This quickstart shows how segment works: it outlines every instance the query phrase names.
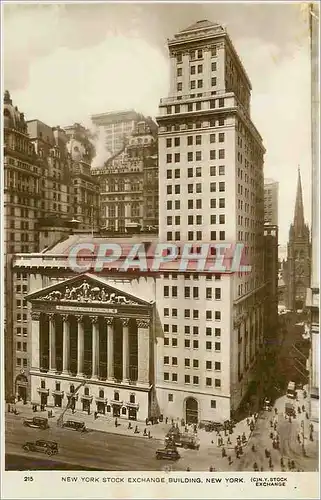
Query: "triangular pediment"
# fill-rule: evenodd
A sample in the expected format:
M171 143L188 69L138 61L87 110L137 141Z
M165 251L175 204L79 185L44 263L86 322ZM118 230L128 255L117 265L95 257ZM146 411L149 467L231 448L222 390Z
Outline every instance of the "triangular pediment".
M149 305L152 303L135 296L123 289L127 288L122 285L122 289L112 286L103 278L97 277L88 273L86 273L54 284L32 293L26 296L27 300L33 303L40 302L52 302L57 303L80 304L125 305L144 306ZM126 283L128 288L131 286Z

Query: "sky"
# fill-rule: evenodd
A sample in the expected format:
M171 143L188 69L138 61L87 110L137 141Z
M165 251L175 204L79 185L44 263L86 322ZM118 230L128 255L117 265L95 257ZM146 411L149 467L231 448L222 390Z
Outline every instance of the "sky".
M311 215L310 90L310 61L307 13L302 3L188 3L129 3L78 4L4 4L3 9L3 87L9 90L14 103L28 119L38 119L52 126L64 126L79 122L89 126L91 114L124 109L131 109L156 118L160 99L169 95L169 60L166 40L196 21L204 18L225 25L252 83L251 117L263 138L266 150L264 176L279 181L279 243L287 243L290 223L293 219L298 165L301 171L306 221L310 224Z

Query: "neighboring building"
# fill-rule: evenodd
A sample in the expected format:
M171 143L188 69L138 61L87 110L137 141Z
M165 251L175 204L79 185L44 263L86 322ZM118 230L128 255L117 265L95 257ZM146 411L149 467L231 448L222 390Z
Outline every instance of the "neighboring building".
M92 170L92 174L99 179L101 198L101 222L103 227L110 231L126 232L132 227L139 228L158 227L158 170L157 125L150 119L144 119L143 121L137 122L131 134L127 139L127 144L122 151L108 160L103 168Z
M265 223L267 223L271 225L278 226L278 201L279 183L271 179L264 179L264 219Z
M312 176L312 218L311 239L312 243L311 260L311 278L309 288L307 292L307 300L306 305L309 310L309 323L311 339L311 348L309 368L310 416L314 420L319 421L319 394L320 372L320 347L319 316L320 298L319 293L320 281L320 269L319 265L320 253L320 179L319 174L320 161L319 150L320 146L319 141L319 132L320 128L319 117L319 53L320 49L319 40L319 5L315 3L309 4L310 14L311 56L311 85L312 107L311 122Z
M126 144L126 141L135 129L137 122L141 121L145 118L133 110L129 110L127 111L111 112L93 115L91 118L92 122L102 134L103 139L106 145L106 149L110 155L114 155L120 152Z
M30 324L25 296L29 289L29 278L23 270L13 277L11 261L15 253L33 254L51 246L59 240L68 236L76 226L85 229L96 229L99 225L99 186L97 180L90 173L90 163L94 153L90 141L84 139L85 129L77 124L67 129L68 133L59 127L52 128L38 120L25 121L24 115L14 106L7 90L4 95L4 210L5 230L4 234L5 272L5 332L6 374L5 389L7 401L16 393L23 399L28 398L30 355Z
M265 256L264 269L266 285L266 308L265 312L266 314L265 335L270 339L275 339L278 333L278 303L281 293L282 286L279 280L278 261L278 226L265 223L264 227L265 251Z
M184 418L191 422L203 419L214 420L228 419L257 384L255 379L264 337L265 284L264 279L264 194L263 163L264 149L261 138L250 117L251 83L225 29L220 25L205 21L199 21L176 35L168 44L171 61L170 88L169 97L162 99L157 120L159 127L159 162L160 180L159 189L160 213L159 224L161 241L199 243L203 242L224 243L245 242L247 262L252 266L252 273L238 274L207 275L193 272L164 273L157 283L158 308L164 331L164 339L159 339L156 387L161 412Z
M94 244L96 248L106 242L106 238L96 238L74 235L49 250L37 255L15 255L13 268L16 276L22 272L27 273L30 286L30 291L27 299L31 306L28 315L32 331L32 345L30 397L31 402L51 406L65 407L71 397L77 410L90 410L116 417L144 420L152 414L159 414L155 392L155 363L158 338L161 334L155 303L155 275L135 271L131 273L118 271L117 266L102 270L99 274L74 272L70 266L69 251L72 246L81 243ZM147 249L153 242L152 236L144 234L138 237L112 238L108 242L122 244L143 243ZM74 398L73 394L80 384L85 385Z
M287 290L287 305L288 309L293 310L303 309L306 302L306 294L310 281L310 238L308 226L305 224L300 171L298 169L298 177L296 198L295 205L294 220L290 227L287 260L284 276Z

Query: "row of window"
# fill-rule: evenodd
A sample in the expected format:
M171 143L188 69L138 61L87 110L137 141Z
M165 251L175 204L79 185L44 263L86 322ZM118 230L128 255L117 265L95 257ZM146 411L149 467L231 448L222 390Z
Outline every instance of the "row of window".
M168 402L174 402L174 394L172 393L168 393ZM216 400L212 400L211 399L210 404L211 409L216 409Z
M196 70L197 70L197 74L199 74L203 72L203 64L198 64L197 66L193 65L190 66L190 74L196 74ZM183 69L182 67L178 67L177 70L177 77L181 77L183 74ZM211 71L217 71L217 63L216 61L211 63Z
M199 341L197 340L184 339L184 348L189 348L198 349L199 347ZM221 343L219 342L214 342L214 348L215 352L221 352ZM174 338L171 339L171 347L178 347L178 339L174 337ZM212 342L208 341L206 343L206 350L211 351L212 351L213 347ZM164 346L170 346L169 337L164 337Z
M120 401L120 394L118 391L114 391L113 400L118 401ZM61 383L56 381L55 386L55 391L61 391ZM135 394L130 394L129 398L129 402L131 403L135 403ZM90 391L88 387L84 387L84 393L85 397L90 395ZM104 398L105 394L103 389L100 389L98 395L99 398ZM75 386L71 384L69 390L70 394L71 394L75 392ZM45 380L41 380L41 388L44 389L46 388L46 384Z
M191 120L177 122L176 119L174 124L169 124L165 126L160 129L161 132L170 132L184 130L188 129L188 130L205 128L206 127L220 127L225 125L225 117L218 117L210 119L209 121L203 121L203 122ZM193 95L191 93L190 97ZM176 98L179 99L179 96ZM199 95L202 96L202 94Z
M195 325L194 326L186 325L184 327L184 333L185 335L189 335L192 331L193 335L198 335L199 333L199 326ZM173 334L177 334L178 332L178 325L174 324L172 325L171 326L171 333ZM215 337L220 337L221 335L221 329L219 328L215 328L214 331ZM170 330L170 325L168 324L164 324L164 332L169 334ZM212 328L210 327L206 327L206 336L211 336L212 334Z
M178 104L174 105L175 106L170 105L166 106L166 114L168 115L172 114L172 110L174 106L174 113L176 114L182 111L185 112L184 108L187 108L187 112L198 111L202 110L204 104L208 103L203 101L197 101L199 102L190 103L182 105ZM220 98L218 99L210 99L209 104L209 109L222 108L225 106L225 98ZM198 80L197 88L203 88L203 80ZM192 89L196 89L196 81L193 81L193 85ZM208 109L207 105L205 109ZM195 104L195 109L194 107ZM182 109L183 106L183 111Z
M195 167L195 171L194 172L193 167L189 167L187 170L187 177L190 178L194 176L195 173L195 177L202 177L202 167L197 166L199 167ZM166 177L168 179L173 179L171 178L179 179L180 177L181 170L176 168L173 172L173 170L167 170ZM210 176L216 176L217 174L217 167L215 166L210 166ZM221 164L218 168L218 172L220 176L225 174L225 166Z
M202 151L196 151L194 157L194 151L193 153L192 151L187 153L187 160L188 162L197 161L202 161ZM181 157L180 153L175 153L174 155L170 153L166 155L166 163L172 163L174 159L174 163L178 163L181 161ZM225 149L219 149L218 152L218 159L225 159ZM216 150L210 150L209 153L209 159L212 160L216 160Z
M195 280L199 280L199 273L187 274L184 273L183 277L185 282L191 279L195 281ZM178 274L176 273L163 273L163 278L173 280L178 278ZM210 274L206 274L206 280L212 280L212 276L214 276L214 278L217 282L217 280L221 280L221 275L217 273L213 274L215 275ZM177 311L177 309L172 309L174 315L174 311L178 312Z
M225 231L210 231L210 237L211 241L225 241L226 239ZM187 234L187 240L190 241L199 241L203 239L202 231L188 231ZM167 241L179 241L181 240L181 236L180 231L168 231L167 234ZM239 235L239 240L243 242L243 232L241 231ZM245 233L245 237L246 236L247 233ZM246 237L245 239L247 242ZM216 237L219 236L218 238ZM199 253L201 252L196 252Z
M188 184L187 187L187 192L191 194L195 192L196 193L202 193L202 183L196 183L194 184ZM180 184L176 184L178 185L167 185L166 193L169 194L180 194L181 192L180 188ZM218 183L218 192L225 192L225 183L226 182L222 181ZM217 190L217 183L215 182L211 182L210 185L210 192L216 192ZM173 189L174 186L174 191ZM195 191L194 189L195 186Z
M199 310L195 309L192 311L192 315L190 309L184 309L184 318L188 319L191 318L195 319L199 319ZM212 318L212 311L210 310L206 310L205 312L205 316L207 320L211 320ZM222 320L221 319L221 312L219 311L215 311L214 319L218 321ZM164 286L164 295L167 293L166 297L169 297L169 288L168 286ZM177 297L177 287L172 287L172 289L173 297Z
M218 203L217 205L217 201L214 197L214 199L210 199L210 208L225 208L225 198L220 198L218 199ZM190 199L188 201L188 209L202 209L202 199L198 199L194 200ZM172 200L168 200L166 206L167 210L172 210L174 205L174 210L180 210L180 200L174 200L174 204Z
M21 328L23 327L17 327L16 331L16 335L21 336L22 334L25 338L28 334L27 333L27 328L25 327Z
M16 359L16 363L18 367L24 366L22 367L26 368L28 366L28 362L27 358L21 358L17 357Z
M201 59L203 58L203 49L200 49L196 50L192 50L189 52L189 56L190 60ZM211 57L216 57L217 55L217 47L215 46L214 45L211 49ZM178 53L176 57L177 63L182 63L183 59L181 58L183 57L182 53Z
M193 136L187 136L186 141L187 139L187 146L197 145L201 145L203 140L205 136L200 135L197 135ZM167 138L166 141L166 147L169 148L173 146L178 148L181 144L181 139L180 137L176 137L174 138ZM209 134L209 142L212 143L216 143L216 138L218 135L218 142L222 142L221 143L225 141L225 134L224 132L216 134L214 133Z
M202 225L203 223L203 217L200 215L196 215L195 218L192 214L187 217L187 224L190 225ZM221 213L218 217L215 215L210 215L210 224L226 224L225 215ZM181 217L179 216L167 216L166 221L167 225L173 225L173 221L174 221L174 225L180 225L181 223Z
M191 364L191 359L189 358L185 358L184 360L184 364L185 368L191 368L191 367L196 369L200 368L200 364L198 359L193 359ZM206 370L212 370L213 366L213 365L212 361L206 361L205 364ZM221 369L221 362L215 361L214 364L214 370L216 371L220 371ZM171 365L174 366L178 366L178 361L177 357L171 357ZM169 365L170 363L170 357L168 356L164 356L164 365Z
M184 378L184 383L187 384L199 385L200 381L200 380L199 376L195 376L185 375ZM213 386L213 381L211 377L206 377L206 386L209 387ZM214 382L214 387L217 388L221 388L221 379L216 379L215 377ZM174 382L178 382L178 374L176 373L172 373L171 376L171 381ZM170 381L170 375L168 372L164 372L164 381Z
M16 350L19 351L27 352L27 342L17 342L17 345Z
M203 80L201 79L199 80L191 80L190 83L190 89L202 89L203 87ZM178 82L176 87L178 92L181 92L183 89L183 84L182 82ZM217 85L217 79L216 77L212 77L211 80L211 86L213 87Z

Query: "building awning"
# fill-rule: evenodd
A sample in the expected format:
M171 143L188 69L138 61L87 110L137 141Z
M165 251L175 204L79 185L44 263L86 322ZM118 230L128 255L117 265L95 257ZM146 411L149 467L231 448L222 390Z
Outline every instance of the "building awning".
M133 403L127 402L125 403L126 407L135 409L139 409L139 403Z
M90 402L92 401L93 397L92 395L82 395L81 398L81 400L86 400Z
M102 403L107 404L107 398L96 397L95 400L97 403Z
M52 395L55 396L59 396L63 397L64 395L64 391L62 391L54 390L53 392L52 390Z
M38 393L42 394L49 395L49 389L41 388L41 387L37 389Z
M123 406L123 401L113 400L111 400L110 403L112 405L119 406Z

